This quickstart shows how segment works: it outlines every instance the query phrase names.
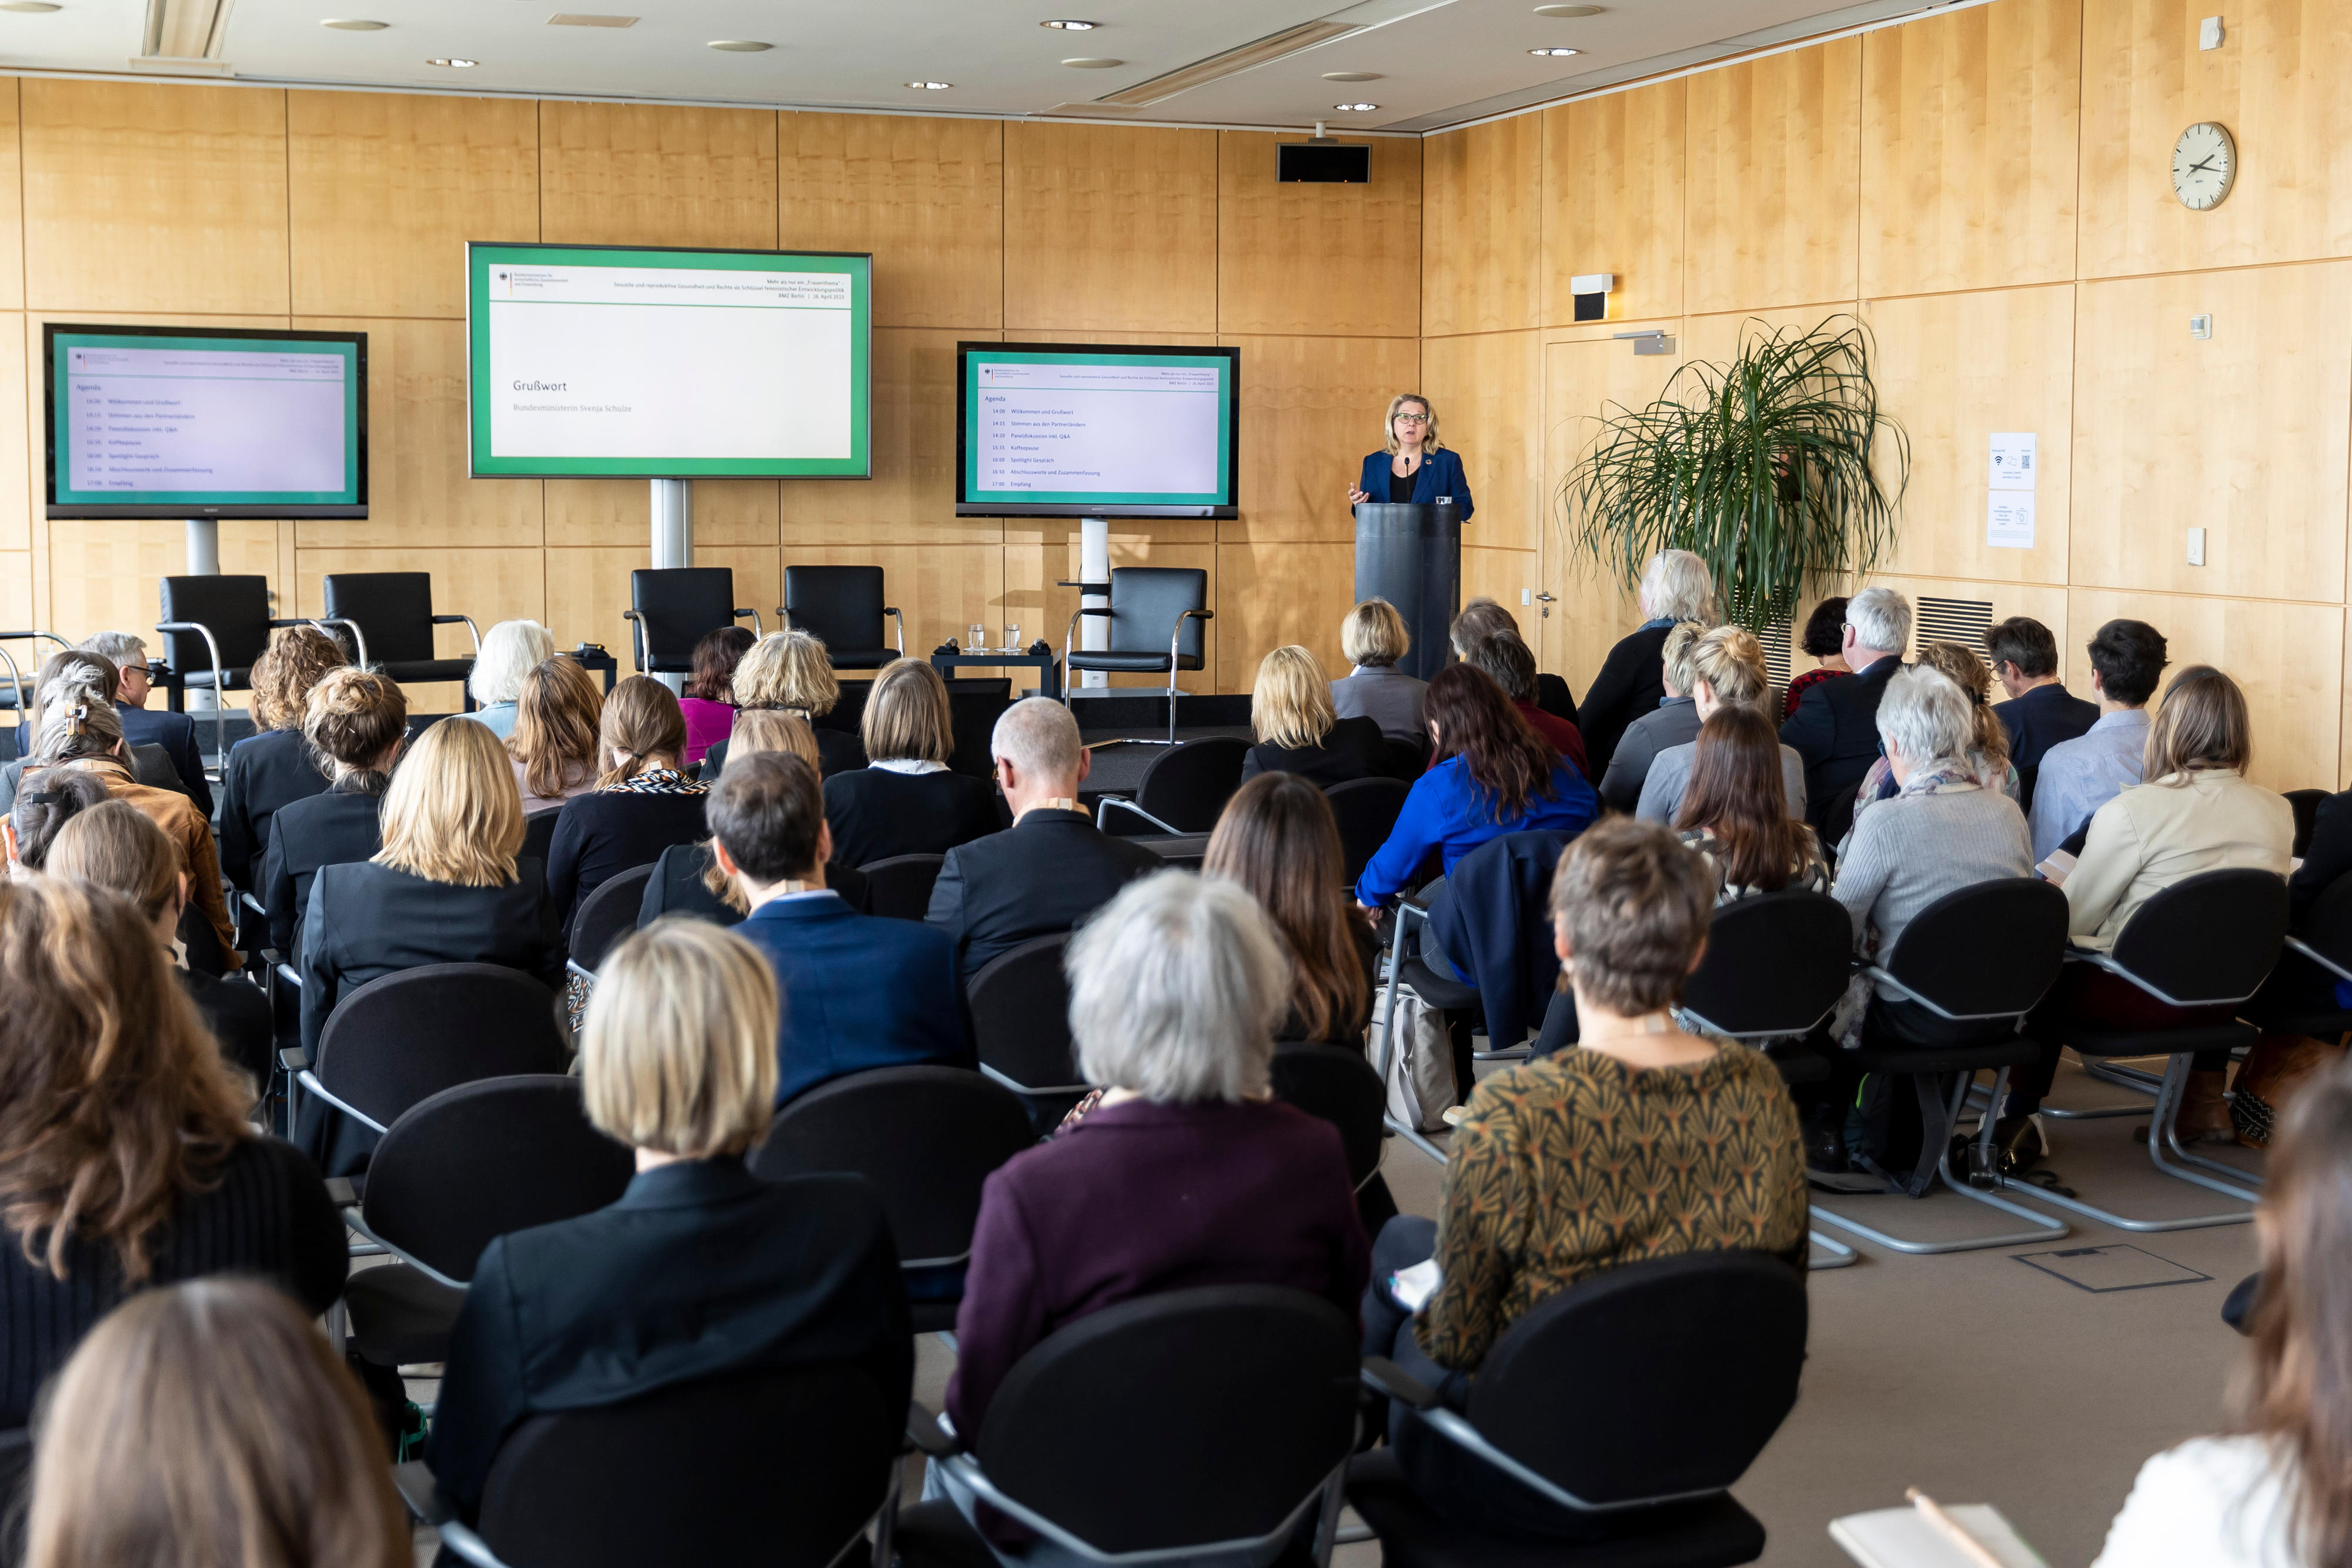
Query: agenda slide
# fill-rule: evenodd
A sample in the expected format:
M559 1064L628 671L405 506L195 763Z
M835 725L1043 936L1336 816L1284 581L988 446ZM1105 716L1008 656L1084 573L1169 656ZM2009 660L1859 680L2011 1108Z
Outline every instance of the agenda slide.
M469 244L469 445L475 476L861 477L869 476L870 258L866 256Z
M1068 349L975 343L961 345L960 510L1065 511L1215 516L1233 507L1236 350L1119 349L1093 346Z

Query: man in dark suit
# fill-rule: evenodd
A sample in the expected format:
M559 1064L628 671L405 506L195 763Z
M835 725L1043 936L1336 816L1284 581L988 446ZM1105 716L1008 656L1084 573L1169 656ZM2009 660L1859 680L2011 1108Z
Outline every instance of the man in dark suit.
M1795 714L1780 727L1780 741L1798 752L1805 763L1809 822L1820 829L1843 801L1850 810L1851 795L1881 751L1874 716L1887 682L1900 666L1911 631L1911 607L1899 592L1874 586L1851 597L1842 632L1842 652L1853 678L1822 682L1805 689Z
M1078 792L1090 769L1090 755L1067 708L1058 702L1034 696L1013 705L997 721L990 742L996 775L1015 821L1013 828L949 849L934 885L926 922L947 934L956 946L961 976L967 982L992 959L1029 938L1069 932L1109 900L1129 881L1163 866L1160 857L1132 841L1104 834L1078 802Z
M2065 690L2057 674L2057 644L2049 628L2028 617L2011 617L1990 628L1983 638L1995 676L2011 699L1992 706L2009 737L2011 762L2021 771L2037 768L2051 747L2083 737L2101 716L2098 705L2074 696Z
M194 718L189 714L145 709L150 689L144 641L128 632L108 632L88 638L80 647L111 660L119 669L115 702L126 742L132 747L157 746L164 750L184 789L208 820L215 812L214 800L198 746Z
M704 801L718 864L739 880L752 908L736 930L767 956L783 993L776 1105L835 1077L873 1068L926 1064L975 1067L952 942L945 934L921 923L856 914L824 880L833 847L817 770L788 753L733 758Z

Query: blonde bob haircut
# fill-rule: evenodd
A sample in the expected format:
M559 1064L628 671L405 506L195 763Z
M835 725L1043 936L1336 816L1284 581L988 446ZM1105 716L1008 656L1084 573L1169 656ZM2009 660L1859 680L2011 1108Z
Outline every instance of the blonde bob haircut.
M441 883L462 886L504 886L517 880L516 858L525 834L520 796L504 745L484 724L454 716L432 726L412 745L386 790L382 810L382 848L373 861Z
M1255 737L1290 749L1318 745L1337 723L1326 673L1313 653L1300 645L1285 645L1270 651L1261 661L1253 687L1251 718Z
M1393 667L1411 649L1410 634L1401 612L1385 599L1374 598L1356 605L1343 621L1341 631L1341 653L1353 665L1364 667Z
M1435 451L1442 446L1437 416L1429 399L1416 392L1404 392L1392 398L1383 423L1383 437L1386 449L1391 455L1401 452L1401 444L1395 438L1393 426L1396 416L1408 404L1416 404L1428 416L1423 444L1423 451Z
M821 773L820 752L810 724L797 713L791 711L740 709L734 718L728 745L727 762L769 752L793 755ZM740 915L750 913L749 900L737 879L725 873L712 854L701 878L704 888Z
M1290 968L1285 949L1255 897L1238 883L1171 869L1132 883L1077 933L1065 960L1071 990L1069 1015L1080 1071L1089 1083L1129 1089L1155 1103L1243 1102L1268 1092L1274 1028L1289 998Z
M861 718L861 738L870 761L917 759L946 764L953 750L950 710L944 680L926 660L902 657L887 664L875 680Z
M2184 786L2193 772L2217 770L2244 772L2252 755L2250 714L2242 690L2233 679L2214 666L2199 664L2183 668L2168 685L2150 726L2144 753L2144 778L2147 782Z
M1694 691L1696 681L1705 680L1718 704L1760 709L1769 686L1769 675L1760 643L1750 632L1737 626L1719 626L1698 636L1687 650L1686 665L1694 685L1686 692Z
M1662 671L1665 683L1685 696L1691 695L1695 675L1694 656L1698 641L1707 629L1696 621L1684 621L1669 631L1662 650Z
M798 712L812 718L829 713L838 702L839 685L823 642L806 631L788 630L761 638L739 660L731 685L738 709L773 708Z
M781 1003L773 970L754 946L733 932L692 917L669 917L627 937L606 956L587 1008L580 1058L587 1114L600 1131L631 1146L691 1159L741 1155L766 1137L778 1080L776 1049Z

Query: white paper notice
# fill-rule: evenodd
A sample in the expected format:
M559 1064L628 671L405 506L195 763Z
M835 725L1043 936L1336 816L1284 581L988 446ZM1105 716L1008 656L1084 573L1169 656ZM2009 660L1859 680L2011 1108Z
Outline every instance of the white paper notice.
M1991 433L1989 485L1994 490L2033 490L2036 484L2036 434L2032 433Z
M2031 491L2012 491L1994 490L1989 493L1987 539L1988 547L2029 549L2035 546L2035 494Z

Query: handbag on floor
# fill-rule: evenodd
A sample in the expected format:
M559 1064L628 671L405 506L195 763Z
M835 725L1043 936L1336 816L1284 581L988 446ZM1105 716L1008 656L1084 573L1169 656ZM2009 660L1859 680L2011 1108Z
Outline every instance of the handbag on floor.
M1389 1053L1388 1113L1396 1123L1423 1133L1444 1130L1444 1112L1458 1103L1452 1049L1445 1013L1430 1006L1408 986L1397 986L1389 1027L1392 1046Z

